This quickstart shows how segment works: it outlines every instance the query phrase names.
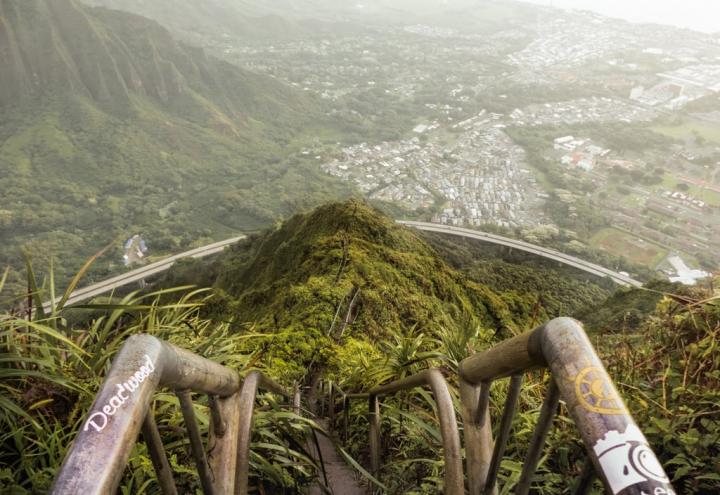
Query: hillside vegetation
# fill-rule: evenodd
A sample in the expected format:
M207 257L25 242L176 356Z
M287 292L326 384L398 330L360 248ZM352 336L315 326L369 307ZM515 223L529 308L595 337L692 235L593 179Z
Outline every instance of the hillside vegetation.
M554 268L511 263L479 255L483 245L465 246L432 238L432 248L420 233L403 228L362 203L352 202L327 205L311 213L296 216L272 232L243 241L211 266L190 263L171 276L174 284L189 282L202 273L206 284L214 280L218 298L205 309L213 317L233 321L237 331L260 332L270 338L261 348L247 346L244 352L254 351L274 376L284 380L311 383L320 375L334 379L347 391L361 391L434 365L452 373L461 359L558 315L583 315L591 320L591 335L642 428L646 429L659 455L678 483L700 490L719 486L699 460L704 456L718 460L712 440L684 443L667 435L671 424L687 438L719 431L712 407L719 363L711 355L714 336L718 330L718 315L714 301L687 308L687 302L704 297L702 291L682 295L682 305L662 295L680 288L671 284L654 285L653 291L621 290L606 300L610 292L578 275ZM423 391L384 401L385 459L391 460L382 474L390 493L439 493L443 464L437 455L439 430L429 410L432 400ZM559 493L582 468L583 452L575 428L563 411L550 436L548 453L539 469L535 486L547 493ZM540 408L547 375L529 374L508 456L515 460L504 463L501 478L510 488L519 478L519 462L523 458ZM366 405L360 401L353 407L349 446L360 459L366 454ZM668 376L682 377L690 365L703 386L679 383L673 394L657 385ZM504 401L505 386L501 383L493 391L493 413L498 416ZM696 342L697 361L680 358L689 342ZM681 404L682 394L694 394L693 406ZM457 384L450 374L452 392L457 396ZM679 392L684 385L692 391ZM455 270L443 258L452 260Z
M85 6L73 0L6 0L0 3L0 148L0 235L4 242L0 264L21 268L20 248L24 247L42 267L54 254L58 279L66 280L71 268L107 243L142 231L154 253L171 251L242 230L255 230L298 210L346 192L346 188L319 172L312 158L299 154L301 147L338 137L319 102L266 76L256 75L207 55L201 50L178 42L159 24L137 15ZM98 278L118 268L117 262L95 266ZM10 287L19 288L19 269L11 274Z
M92 400L111 357L129 333L148 332L240 370L241 374L256 367L287 386L315 384L319 378L332 379L349 392L359 392L431 367L439 367L448 378L451 392L457 400L457 370L460 360L534 326L570 301L579 281L558 279L547 268L535 275L527 265L512 273L512 264L497 265L505 275L494 277L491 287L473 280L472 273L451 268L418 233L399 225L362 202L331 203L305 214L296 215L272 230L248 238L209 263L185 262L169 273L162 284L193 282L214 287L209 292L188 292L188 287L123 298L109 312L101 306L91 310L59 308L31 324L7 314L1 315L3 366L8 386L2 390L2 431L12 432L1 438L0 473L5 484L32 493L45 490ZM718 298L698 289L679 296L660 295L656 308L633 289L594 304L598 314L614 315L623 305L635 307L636 326L601 326L591 338L641 426L681 493L712 493L720 489L717 411L720 371L717 348L720 319ZM388 493L438 494L442 489L439 431L428 391L418 390L383 400L383 458L387 460L381 478ZM254 434L252 476L256 493L290 493L309 482L318 467L302 450L302 437L318 425L277 409L271 398L265 396ZM562 406L532 488L540 493L561 493L582 469L585 457L575 428ZM500 479L508 491L516 482L541 405L548 375L528 372ZM181 424L176 398L161 393L154 404L168 435L166 444L184 491L198 486L177 424ZM158 492L144 447L137 447L122 485L128 493ZM367 443L366 403L357 400L351 411L348 450L361 462L366 461ZM496 419L505 400L506 383L498 383L491 392L491 412ZM546 308L533 292L554 283L570 293L556 289ZM207 427L206 403L197 405ZM588 292L598 295L603 291L588 285Z

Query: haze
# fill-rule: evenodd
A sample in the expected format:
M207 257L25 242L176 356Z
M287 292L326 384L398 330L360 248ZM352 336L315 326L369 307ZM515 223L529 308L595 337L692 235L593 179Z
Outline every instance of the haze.
M54 257L57 280L68 280L74 268L115 238L120 238L107 264L94 266L96 281L120 273L131 265L261 229L323 202L355 195L392 212L393 217L490 231L558 250L642 280L654 277L695 283L720 265L720 133L720 41L700 31L682 31L657 22L720 31L720 7L705 1L464 0L1 0L0 55L0 173L7 199L0 197L1 266L23 267L23 249L42 267ZM19 268L8 277L8 286L21 292L26 284ZM597 10L612 17L553 8L549 5ZM646 23L631 26L617 17Z
M720 32L720 3L713 0L607 0L600 1L594 0L525 0L525 1L538 4L573 9L591 10L602 14L635 22L657 23L677 26L707 32Z

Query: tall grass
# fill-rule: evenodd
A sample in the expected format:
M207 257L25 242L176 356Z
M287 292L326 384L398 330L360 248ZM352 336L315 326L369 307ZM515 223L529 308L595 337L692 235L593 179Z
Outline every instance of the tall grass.
M636 335L607 335L598 340L598 350L640 426L644 430L680 493L720 493L720 357L720 297L699 290L694 298L665 298ZM388 341L378 344L378 354L365 355L353 352L343 356L335 373L340 386L347 392L367 391L370 387L389 382L430 367L444 369L456 405L457 419L461 421L457 375L458 363L470 354L493 345L492 332L468 322L452 327L395 332ZM433 397L425 390L418 389L383 398L381 409L384 465L380 480L389 486L389 493L432 494L442 492L442 468L440 435ZM559 416L555 418L532 488L534 493L567 493L584 466L585 454L575 425L561 401ZM511 493L519 479L523 460L538 418L549 378L548 373L527 373L505 456L499 474L500 494ZM357 455L365 451L368 436L367 405L357 400L351 407L348 447ZM507 391L507 380L494 382L491 392L490 414L497 429ZM596 482L591 493L602 493L602 487Z
M248 341L257 341L259 349L265 336L248 331L236 331L232 322L215 322L201 316L202 307L213 297L212 290L181 287L160 290L144 294L136 292L100 303L65 306L70 294L96 256L83 266L63 295L56 296L52 275L40 283L28 259L28 285L34 308L28 320L8 311L0 312L0 467L0 485L3 493L36 494L48 491L60 465L94 398L115 354L130 334L147 333L214 360L243 373L250 367L262 366L253 354L237 352L248 347ZM277 493L294 493L316 476L318 465L304 449L307 436L312 428L320 428L312 421L280 408L271 395L262 396L256 419L252 448L251 473L256 489ZM176 397L170 393L157 393L153 407L180 493L193 493L199 489L197 474L189 454L188 440ZM130 494L160 492L145 444L139 441L135 446L122 480L120 492ZM195 405L197 417L206 435L209 422L206 398L197 398ZM9 271L5 270L0 278L0 296ZM46 312L41 301L51 301Z

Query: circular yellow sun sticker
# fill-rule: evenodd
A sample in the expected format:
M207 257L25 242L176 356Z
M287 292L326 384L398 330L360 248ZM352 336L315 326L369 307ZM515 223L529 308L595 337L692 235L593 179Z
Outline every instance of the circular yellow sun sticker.
M604 414L623 414L621 402L610 384L604 379L604 375L599 367L589 367L582 370L575 378L575 389L576 395L581 404L584 408L597 413Z

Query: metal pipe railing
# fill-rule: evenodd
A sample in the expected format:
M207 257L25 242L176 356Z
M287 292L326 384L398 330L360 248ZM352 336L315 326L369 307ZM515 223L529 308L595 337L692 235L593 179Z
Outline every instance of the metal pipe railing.
M293 400L293 406L296 395L287 391L259 371L252 371L245 377L239 399L239 429L236 468L237 477L234 495L246 495L248 491L249 465L250 446L252 431L254 407L258 390L262 389L273 392Z
M85 421L61 467L52 489L52 494L68 494L99 495L115 492L132 449L148 413L154 392L160 387L167 387L179 390L190 389L197 392L222 396L230 395L239 389L240 379L237 372L148 335L142 334L129 337L118 353Z
M298 392L294 397L260 372L252 371L242 382L237 372L151 336L143 334L129 337L118 353L81 429L64 460L51 491L54 495L98 495L116 492L126 464L141 428L163 495L176 495L177 491L154 417L150 408L155 391L164 386L176 391L189 436L192 454L197 466L204 494L247 494L250 444L255 397L259 388L293 398L293 407L299 411L300 399ZM211 422L207 454L202 441L191 398L191 392L208 394Z
M442 440L445 469L444 477L445 493L451 495L464 495L464 481L459 433L452 399L446 382L441 372L436 369L429 369L406 378L371 389L368 395L369 408L371 468L374 476L378 477L380 469L380 420L379 397L418 387L429 386L435 399L440 426L440 431Z
M514 418L517 403L520 393L523 377L522 375L514 375L511 379L511 383L507 395L499 432L494 446L490 465L488 470L484 493L489 494L493 492L497 478L501 461L508 441L513 418Z
M579 429L589 460L575 486L576 493L581 494L590 490L595 475L601 479L608 493L630 495L646 493L671 495L675 493L665 472L632 418L579 322L570 318L557 318L540 327L507 340L492 348L463 360L459 367L459 383L469 490L470 495L496 495L499 469L509 437L524 373L535 368L550 368L552 377L522 469L520 480L515 488L517 494L523 495L528 493L560 400L564 403ZM459 453L459 437L454 412L445 380L437 369L427 371L371 390L366 394L348 394L331 382L328 389L330 414L335 414L335 391L342 397L344 436L346 440L350 398L367 398L369 407L371 470L377 476L380 470L380 396L430 383L437 403L445 456L445 494L463 493L462 466ZM493 442L489 410L491 385L493 381L512 376L498 432L497 442Z
M177 490L163 445L157 425L150 411L144 418L142 430L155 471L157 476L161 491L165 495L177 495Z
M479 387L487 391L494 380L510 376L516 376L536 367L549 367L553 377L530 448L516 493L527 493L559 400L564 401L571 417L577 425L586 450L608 493L634 495L645 493L674 494L668 478L644 436L638 428L579 322L570 318L557 318L542 326L501 343L493 348L465 359L460 365L461 390ZM475 482L470 482L470 495L477 495L493 489L496 477L496 465L501 455L497 448L504 449L504 440L496 446L495 463L488 477L486 472L475 476ZM470 447L470 439L466 437L466 448L469 467L483 466L487 458ZM584 473L580 485L586 490L588 474ZM503 420L501 436L507 427ZM508 400L506 408L514 401Z
M196 465L204 494L214 495L214 490L213 481L205 450L202 441L201 433L195 415L190 390L177 391L181 410L183 416L190 441L191 453Z

